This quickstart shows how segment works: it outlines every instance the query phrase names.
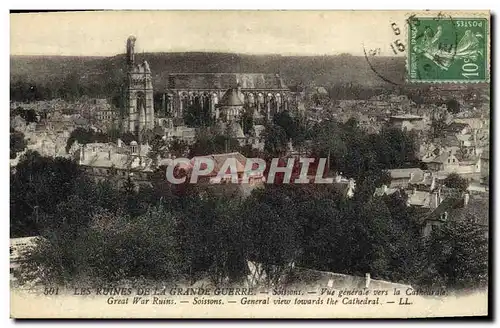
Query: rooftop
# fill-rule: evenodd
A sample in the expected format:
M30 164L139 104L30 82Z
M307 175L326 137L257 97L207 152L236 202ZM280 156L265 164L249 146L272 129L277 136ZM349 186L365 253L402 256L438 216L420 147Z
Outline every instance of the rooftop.
M409 178L412 173L415 175L423 176L424 171L423 171L419 168L402 168L398 169L391 169L387 171L390 173L392 179Z
M449 132L459 132L466 128L470 128L470 125L467 123L465 123L453 122L446 127L445 126L445 130Z
M168 89L202 89L225 90L231 88L240 83L242 89L283 89L288 90L281 77L277 74L255 73L175 73L169 74L168 81Z
M414 191L408 195L408 204L412 206L417 206L427 208L431 207L430 206L431 195L429 192L423 191Z
M396 115L390 116L390 119L393 120L421 120L424 118L421 116L409 114L403 114L401 115Z
M243 106L244 104L241 93L237 88L231 88L226 91L226 92L221 99L220 104L222 106Z
M380 197L386 195L391 195L395 193L400 189L396 188L388 188L388 187L384 185L384 186L375 189L374 196L378 196Z
M247 158L237 151L232 153L215 154L203 156L196 156L191 159L190 167L193 167L197 161L201 161L204 159L209 159L213 161L214 167L211 175L217 175L221 169L227 159L232 158L236 159L237 172L244 172L246 162ZM204 165L202 161L199 169L206 169L206 164ZM225 172L229 174L230 173L229 169Z

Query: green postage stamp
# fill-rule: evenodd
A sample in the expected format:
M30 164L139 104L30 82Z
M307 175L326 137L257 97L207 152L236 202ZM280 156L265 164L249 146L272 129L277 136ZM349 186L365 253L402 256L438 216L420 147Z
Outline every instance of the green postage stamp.
M419 17L413 16L408 19L408 42L409 46L407 67L409 82L429 82L476 83L489 81L488 40L489 21L485 18L462 18L440 16L434 17Z

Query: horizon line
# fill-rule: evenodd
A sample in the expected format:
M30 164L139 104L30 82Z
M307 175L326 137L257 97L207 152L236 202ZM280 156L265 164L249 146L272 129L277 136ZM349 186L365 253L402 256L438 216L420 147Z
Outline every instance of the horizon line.
M187 50L185 51L168 51L146 52L139 52L135 54L139 56L149 54L182 54L187 53L192 54L196 53L203 54L221 54L233 55L256 56L267 56L290 57L362 57L366 56L363 54L340 53L336 54L304 54L282 53L247 53L237 52L215 51L205 51L197 50L191 51ZM110 58L127 55L124 53L117 53L119 54L107 55L72 55L50 54L9 54L9 57L77 57L100 58ZM394 56L388 55L384 56L380 55L373 57L384 58L400 58L400 56Z

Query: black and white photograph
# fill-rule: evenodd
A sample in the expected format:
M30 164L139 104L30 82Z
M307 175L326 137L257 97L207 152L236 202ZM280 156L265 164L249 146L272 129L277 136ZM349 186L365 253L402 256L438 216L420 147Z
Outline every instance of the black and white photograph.
M108 10L102 11L10 12L10 317L19 318L412 318L488 316L490 240L490 32L490 11L427 11L169 10Z

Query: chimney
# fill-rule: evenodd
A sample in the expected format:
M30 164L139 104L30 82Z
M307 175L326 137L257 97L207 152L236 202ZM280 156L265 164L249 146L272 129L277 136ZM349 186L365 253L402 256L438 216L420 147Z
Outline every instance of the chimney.
M80 148L80 163L82 163L85 159L85 145L81 145Z
M369 288L370 282L371 282L371 278L370 273L366 273L365 276L365 288Z

